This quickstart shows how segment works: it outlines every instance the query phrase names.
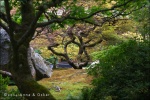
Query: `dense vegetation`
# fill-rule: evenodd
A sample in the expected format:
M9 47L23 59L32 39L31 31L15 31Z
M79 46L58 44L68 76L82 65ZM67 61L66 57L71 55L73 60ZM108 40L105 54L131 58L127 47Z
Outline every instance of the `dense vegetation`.
M93 68L89 69L89 74L93 75L95 77L93 81L94 88L84 90L84 100L104 100L107 98L111 98L114 100L148 100L149 97L150 99L150 43L145 41L139 42L133 41L133 40L121 44L116 46L112 46L105 50L93 53L94 58L98 59L101 62L98 64Z
M0 86L1 84L0 89L0 99L3 100L25 100L25 99L21 94L18 89L16 90L12 89L10 90L6 89L8 88L8 83L9 85L10 79L8 77L4 78L3 79L2 75L0 75Z

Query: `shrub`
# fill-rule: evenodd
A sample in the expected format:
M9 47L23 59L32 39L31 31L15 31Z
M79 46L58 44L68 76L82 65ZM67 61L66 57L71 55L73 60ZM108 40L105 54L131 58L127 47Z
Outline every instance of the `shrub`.
M5 93L7 88L7 84L9 83L9 78L5 78L5 80L0 73L0 99L3 99L4 93Z
M25 100L25 98L21 96L16 96L20 94L19 90L13 90L13 89L9 91L8 92L7 87L10 81L8 77L7 78L3 78L1 74L0 77L0 100Z
M82 100L80 95L78 96L74 96L70 94L68 94L66 100Z
M148 42L143 42L129 41L117 46L111 46L109 49L102 51L94 53L93 56L95 56L95 59L100 60L100 63L95 66L97 67L89 69L89 74L93 75L95 77L93 81L94 88L90 89L87 89L82 93L86 95L83 99L88 97L89 98L85 100L108 100L108 98L111 100L147 100L150 96L150 43Z

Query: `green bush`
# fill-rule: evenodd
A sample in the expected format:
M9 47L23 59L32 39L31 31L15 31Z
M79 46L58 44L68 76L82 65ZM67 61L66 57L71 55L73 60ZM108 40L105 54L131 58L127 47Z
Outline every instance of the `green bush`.
M86 96L82 96L84 100L148 100L150 97L150 43L148 42L143 42L129 41L117 46L111 46L109 49L97 52L96 51L93 55L97 61L98 58L100 61L100 63L96 65L96 67L89 69L89 74L93 75L95 77L92 84L93 84L94 88L88 89L90 88L85 89L82 93ZM86 99L84 99L84 98L88 98Z
M9 83L9 78L5 78L5 80L0 73L0 99L3 99L4 93L5 93L7 88L7 84Z
M13 90L13 89L9 91L8 92L7 87L10 81L8 77L7 78L3 78L1 74L0 76L0 100L25 100L25 98L21 96L19 96L20 94L19 90Z
M82 100L81 95L77 96L74 96L70 94L68 94L66 100Z

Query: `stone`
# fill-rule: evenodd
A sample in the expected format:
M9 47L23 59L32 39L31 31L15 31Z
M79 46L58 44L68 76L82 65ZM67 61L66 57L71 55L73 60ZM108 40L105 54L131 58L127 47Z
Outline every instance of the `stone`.
M61 92L61 90L59 86L56 86L55 88L56 90L54 91L58 92Z
M51 77L52 73L52 68L48 67L50 65L46 65L45 61L41 56L41 55L35 52L34 51L32 47L30 47L31 51L31 61L33 61L35 66L34 65L37 74L36 78L37 80L43 77L46 78Z
M4 67L9 61L10 53L9 55L10 49L10 40L9 36L6 31L2 28L0 26L0 64L1 70L3 66Z
M30 69L31 74L34 79L36 79L36 71L34 67L34 62L33 62L31 57L32 53L30 48L28 48L28 62ZM34 52L33 51L33 53L34 53Z

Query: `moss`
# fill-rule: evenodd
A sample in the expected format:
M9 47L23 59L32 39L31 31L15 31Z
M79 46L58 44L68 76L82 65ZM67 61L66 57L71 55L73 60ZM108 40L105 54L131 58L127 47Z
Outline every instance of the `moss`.
M18 85L20 85L18 87L22 94L24 94L27 99L32 100L38 99L41 100L55 100L55 99L50 93L48 90L49 89L47 89L43 86L38 84L37 82L30 78L25 78L27 79L21 79L23 80L19 79Z

